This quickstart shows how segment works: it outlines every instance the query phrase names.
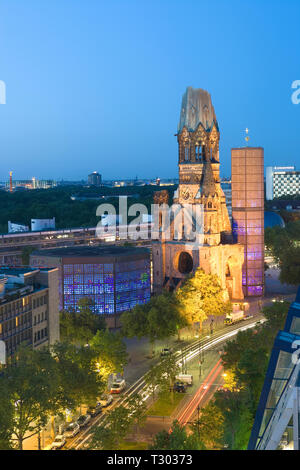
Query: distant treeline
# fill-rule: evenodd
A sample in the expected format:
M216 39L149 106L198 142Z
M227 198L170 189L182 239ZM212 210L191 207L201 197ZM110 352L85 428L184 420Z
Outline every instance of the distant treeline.
M150 185L144 186L129 186L112 188L108 187L104 187L98 188L94 187L88 188L75 186L59 187L48 189L24 190L11 193L1 190L0 193L0 233L8 233L7 222L10 221L23 224L30 226L30 222L31 218L50 218L55 217L56 221L56 228L63 228L95 226L99 221L99 217L96 217L96 210L98 206L103 201L91 200L71 200L71 196L89 196L93 197L97 196L136 195L128 200L128 205L136 202L145 204L150 214L150 212L153 201L153 193L158 190L167 189L172 198L176 186L167 187ZM105 199L105 203L112 203L116 209L116 213L118 213L119 200L114 197Z

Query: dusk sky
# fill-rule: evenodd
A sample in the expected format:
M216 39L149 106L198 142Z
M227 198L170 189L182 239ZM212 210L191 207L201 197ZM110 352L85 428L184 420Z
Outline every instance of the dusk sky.
M295 165L300 169L300 105L291 104L292 82L300 78L300 0L230 0L180 0L0 0L0 79L6 83L6 105L0 105L0 150L1 158L0 181L7 180L9 171L13 171L14 179L40 178L69 179L85 179L90 172L98 170L105 179L139 177L176 177L178 154L176 136L182 96L187 86L207 89L211 94L221 133L221 176L230 176L230 147L244 146L244 128L249 127L250 145L265 147L265 165Z

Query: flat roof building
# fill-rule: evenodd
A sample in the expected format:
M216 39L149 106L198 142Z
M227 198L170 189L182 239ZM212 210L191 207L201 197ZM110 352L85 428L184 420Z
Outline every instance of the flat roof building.
M59 268L59 279L60 309L71 310L76 310L80 298L87 297L93 301L95 313L102 314L107 318L108 326L115 327L117 316L123 312L131 309L138 304L143 304L149 301L151 285L150 274L150 251L145 248L110 246L91 247L85 246L81 247L70 247L36 251L31 254L30 260L31 266L54 266Z
M267 166L266 169L266 199L271 200L282 196L291 195L300 195L300 171L296 171L295 166L290 166L286 167L282 166Z
M6 356L12 355L21 344L26 344L36 348L53 344L59 340L59 324L58 291L58 268L43 269L20 268L1 268L0 270L0 341L5 342Z

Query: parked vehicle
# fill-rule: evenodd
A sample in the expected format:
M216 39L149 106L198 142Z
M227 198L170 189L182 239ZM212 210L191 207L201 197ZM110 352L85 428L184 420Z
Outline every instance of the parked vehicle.
M240 310L238 311L230 313L232 314L227 315L224 321L224 324L227 325L231 325L236 323L245 319L245 316L244 311Z
M47 446L45 450L56 450L61 448L65 445L66 441L66 439L64 435L57 435L52 443L48 446Z
M118 379L117 381L113 382L110 389L110 393L113 394L118 394L122 392L125 388L126 387L126 383L124 379Z
M189 374L180 374L176 376L176 380L186 383L188 385L192 385L193 383L193 376Z
M103 394L100 398L99 403L100 403L102 407L106 407L110 405L113 401L113 397L112 396L107 394Z
M180 393L184 393L186 392L187 384L182 382L176 382L173 387L173 390L176 392Z
M91 407L88 408L87 413L88 414L92 417L94 417L101 413L102 411L102 405L99 401L95 406Z
M77 418L77 423L81 429L82 428L85 427L89 422L91 419L91 415L89 414L85 414L87 415L80 415L78 419Z
M170 355L172 352L172 348L163 348L160 354L161 357L165 357Z
M71 438L78 434L80 430L80 427L77 422L73 422L68 425L64 433L65 437L67 438Z

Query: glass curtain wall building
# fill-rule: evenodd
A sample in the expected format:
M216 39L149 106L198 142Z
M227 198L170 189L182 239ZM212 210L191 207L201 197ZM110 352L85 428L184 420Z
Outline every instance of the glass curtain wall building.
M244 245L245 260L243 266L243 290L245 296L259 296L263 295L264 287L264 152L263 148L244 147L232 149L231 157L232 165L232 221L233 233L235 241Z
M297 351L300 344L300 289L299 287L295 302L291 304L285 324L284 330L279 332L275 340L270 359L265 380L260 399L249 443L248 450L264 449L265 444L268 440L268 436L275 431L271 429L272 424L272 419L278 407L283 394L288 392L291 385L291 379L296 368L299 368L299 364L295 359L296 355L299 358Z
M60 271L60 285L59 289L60 309L70 310L77 310L79 300L84 297L88 297L93 301L95 313L111 316L131 309L138 304L144 304L150 300L151 283L150 266L150 251L145 248L111 246L107 247L85 247L78 247L60 248L48 250L40 250L32 253L30 261L33 266L58 266Z

